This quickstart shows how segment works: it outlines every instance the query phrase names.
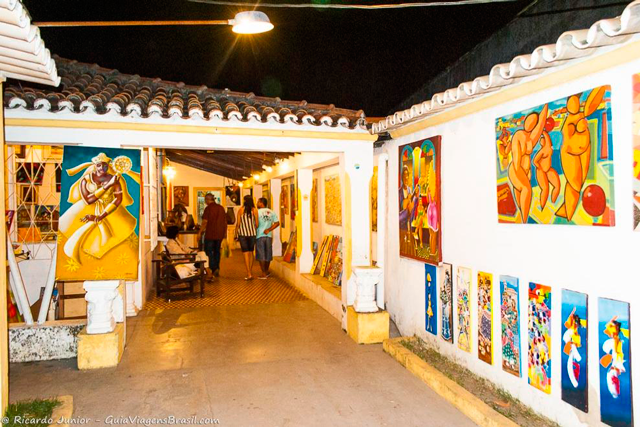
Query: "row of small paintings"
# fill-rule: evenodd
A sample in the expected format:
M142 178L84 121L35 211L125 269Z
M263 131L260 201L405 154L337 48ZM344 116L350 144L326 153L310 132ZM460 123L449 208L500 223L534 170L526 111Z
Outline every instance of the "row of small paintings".
M633 425L630 341L630 303L604 298L598 298L599 376L601 421L612 426ZM473 320L471 315L473 302L472 269L457 267L454 290L453 265L444 263L440 270L440 282L437 267L425 264L425 329L436 337L440 328L440 336L445 342L456 343L461 350L471 353ZM561 353L562 375L561 379L562 399L576 408L588 413L588 295L563 288L560 314L562 322ZM527 286L528 318L526 335L527 345L527 378L530 385L551 395L552 331L551 322L557 315L551 304L552 288L548 286L532 282ZM499 279L502 370L521 378L523 367L520 322L521 318L519 278L502 274ZM477 346L478 359L492 365L495 341L493 334L493 275L478 271L477 276L478 341ZM438 304L442 313L438 317Z

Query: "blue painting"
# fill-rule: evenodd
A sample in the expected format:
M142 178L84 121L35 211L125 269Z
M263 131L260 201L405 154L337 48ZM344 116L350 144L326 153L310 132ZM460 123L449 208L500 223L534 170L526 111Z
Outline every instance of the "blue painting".
M588 296L585 294L568 290L562 290L562 332L563 348L561 364L562 368L561 382L562 390L562 400L583 411L588 413L588 383L587 344L588 336L587 332Z
M521 354L520 335L519 282L518 278L504 275L500 275L500 282L501 308L501 330L502 352L502 364L503 370L519 377L521 376Z
M601 417L602 422L611 426L633 426L631 353L630 352L630 309L628 303L604 298L599 298L598 331L599 336L600 376L600 395Z
M426 331L437 336L437 325L438 321L437 310L437 300L438 296L437 291L436 273L437 269L435 265L425 264L425 307L426 311L425 322L425 327Z

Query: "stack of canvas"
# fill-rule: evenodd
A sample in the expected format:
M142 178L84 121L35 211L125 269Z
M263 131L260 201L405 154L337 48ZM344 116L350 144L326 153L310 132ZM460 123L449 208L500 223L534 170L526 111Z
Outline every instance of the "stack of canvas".
M311 270L311 274L318 274L326 278L336 286L340 286L342 274L342 240L339 236L329 235L330 236L325 236L319 249L316 254L313 265Z

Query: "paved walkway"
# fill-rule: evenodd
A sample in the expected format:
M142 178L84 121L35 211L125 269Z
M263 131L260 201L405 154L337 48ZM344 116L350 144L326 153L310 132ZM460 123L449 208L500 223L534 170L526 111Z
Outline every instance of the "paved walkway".
M94 419L89 425L102 425L107 416L167 417L211 417L219 419L221 426L468 426L475 425L382 351L381 345L358 346L342 331L338 322L311 300L287 303L219 306L142 311L136 318L128 319L128 344L123 358L118 368L79 372L75 360L14 364L10 368L10 396L12 401L30 398L70 394L74 396L75 415Z

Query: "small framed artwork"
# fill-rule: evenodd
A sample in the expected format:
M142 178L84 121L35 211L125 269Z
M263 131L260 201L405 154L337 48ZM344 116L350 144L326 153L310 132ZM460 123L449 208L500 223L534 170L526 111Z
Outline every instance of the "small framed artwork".
M29 185L20 186L20 197L21 203L26 204L35 204L38 199L38 187Z

